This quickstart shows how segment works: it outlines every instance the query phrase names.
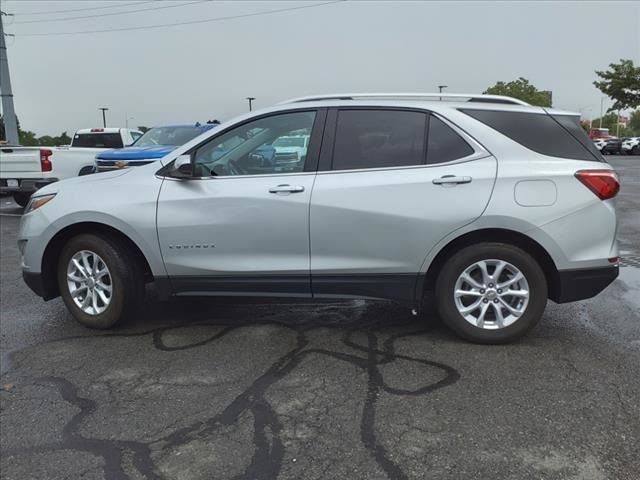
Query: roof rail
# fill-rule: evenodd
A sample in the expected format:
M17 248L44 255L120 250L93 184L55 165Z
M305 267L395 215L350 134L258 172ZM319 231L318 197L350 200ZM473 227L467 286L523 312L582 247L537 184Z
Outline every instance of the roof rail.
M480 94L444 93L357 93L353 94L333 94L309 96L291 99L280 103L284 104L326 100L345 100L368 99L391 99L395 98L408 99L419 99L423 98L432 99L467 99L470 101L493 103L514 104L518 105L529 106L529 104L521 100L507 96Z

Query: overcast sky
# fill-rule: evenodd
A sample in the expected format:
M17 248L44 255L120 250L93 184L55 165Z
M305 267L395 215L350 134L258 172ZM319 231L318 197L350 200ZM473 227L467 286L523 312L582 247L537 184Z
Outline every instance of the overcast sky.
M109 107L108 126L124 126L126 117L133 117L129 125L156 125L230 118L247 110L246 96L254 96L257 109L300 95L357 91L437 91L437 84L447 84L449 92L481 92L497 81L526 77L539 88L553 91L554 106L599 116L601 94L592 84L595 70L626 57L640 65L640 2L377 2L351 1L258 16L166 28L63 36L19 36L25 34L97 30L180 22L260 12L322 3L290 1L204 2L161 9L157 7L184 4L190 0L133 3L137 0L110 1L56 1L2 0L2 10L16 15L5 18L5 32L15 34L7 43L15 105L22 127L43 136L102 124L98 107ZM104 7L110 8L42 15L34 13ZM153 8L157 10L117 15L113 13ZM89 15L96 17L62 21L56 19Z

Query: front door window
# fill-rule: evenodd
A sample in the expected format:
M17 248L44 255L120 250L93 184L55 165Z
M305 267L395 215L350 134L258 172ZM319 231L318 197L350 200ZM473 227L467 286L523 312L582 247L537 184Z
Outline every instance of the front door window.
M215 138L197 149L195 156L196 177L275 174L303 172L307 154L307 149L316 113L312 112L295 112L267 117L250 122L233 129Z

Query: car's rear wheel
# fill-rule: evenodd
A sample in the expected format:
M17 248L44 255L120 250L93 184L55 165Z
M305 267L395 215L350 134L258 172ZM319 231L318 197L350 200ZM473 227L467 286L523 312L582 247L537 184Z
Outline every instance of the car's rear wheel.
M543 271L540 266L530 255L520 248L502 243L483 243L464 248L453 255L443 267L438 277L436 287L436 299L439 313L446 325L467 340L479 343L506 343L521 337L539 321L545 308L547 297L547 282Z
M13 194L14 201L20 206L22 207L26 207L29 202L31 195L30 193L29 193L18 192Z
M110 328L135 314L144 299L144 281L140 267L127 247L115 237L108 236L100 237L90 234L81 234L69 240L63 248L59 257L57 276L60 293L68 309L80 323L91 328L104 329Z

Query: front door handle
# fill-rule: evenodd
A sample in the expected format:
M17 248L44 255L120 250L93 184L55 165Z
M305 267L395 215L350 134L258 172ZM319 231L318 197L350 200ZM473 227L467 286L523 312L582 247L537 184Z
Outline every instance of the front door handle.
M299 193L304 191L304 186L299 186L293 185L284 184L269 188L269 193L275 193L273 194L284 193Z
M472 177L466 176L462 176L446 175L439 178L433 179L432 183L437 185L456 184L464 184L472 182Z

